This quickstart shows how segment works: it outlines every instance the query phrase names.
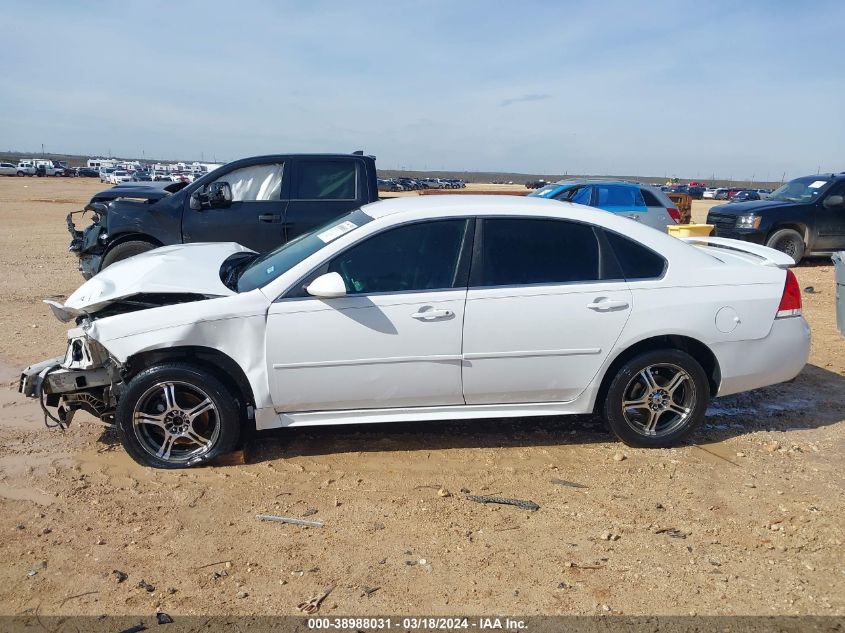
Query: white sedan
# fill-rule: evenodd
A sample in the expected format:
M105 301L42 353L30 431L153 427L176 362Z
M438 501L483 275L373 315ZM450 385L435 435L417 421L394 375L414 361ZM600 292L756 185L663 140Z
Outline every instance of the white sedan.
M131 182L132 178L132 174L125 170L116 170L110 174L108 178L108 182L114 185L118 185L125 182Z
M80 408L116 425L126 450L141 464L177 469L205 462L235 447L246 423L261 429L314 425L600 413L620 439L632 446L663 447L677 444L701 422L711 398L793 379L809 357L810 331L801 313L801 297L788 255L758 245L719 238L684 241L597 209L538 198L494 196L442 196L394 199L365 206L262 256L231 242L167 246L118 262L85 283L53 312L63 320L77 319L65 355L26 368L19 388L29 396L42 398L55 424L65 426Z

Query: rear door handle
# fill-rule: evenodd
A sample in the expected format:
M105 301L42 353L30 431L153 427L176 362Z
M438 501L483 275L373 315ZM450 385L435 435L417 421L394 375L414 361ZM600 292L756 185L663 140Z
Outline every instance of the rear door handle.
M427 309L424 307L411 315L412 318L423 321L428 321L453 318L454 316L454 312L449 310L439 309Z
M281 222L281 215L275 214L258 214L258 220L262 222Z
M603 297L601 297L586 306L589 309L599 312L605 312L629 308L629 302L622 300L614 300Z

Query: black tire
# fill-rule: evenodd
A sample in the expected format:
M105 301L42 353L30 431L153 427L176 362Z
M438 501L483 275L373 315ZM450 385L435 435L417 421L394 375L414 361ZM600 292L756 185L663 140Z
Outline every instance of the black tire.
M114 263L156 248L153 244L138 240L133 240L118 244L109 250L103 258L100 270L104 269Z
M644 448L662 448L674 446L694 431L704 418L709 401L710 392L708 379L700 364L688 354L676 349L664 349L643 353L626 362L618 371L610 383L602 410L603 417L617 437L628 446ZM648 391L644 372L648 369L655 385L654 391ZM656 416L651 433L640 427L640 422L650 421ZM683 380L671 390L667 398L666 389L671 387L673 376ZM623 402L638 402L640 406L623 407ZM686 412L682 415L669 407L673 405ZM676 397L685 399L678 405Z
M23 171L20 170L16 172L17 177L22 177L26 175Z
M775 231L769 238L766 245L790 256L795 260L796 264L800 262L804 255L806 247L802 235L793 229L786 228Z
M203 369L185 363L167 363L148 368L132 378L118 404L115 417L120 439L127 453L139 464L160 469L179 469L203 464L235 449L241 433L241 417L234 397L218 379ZM213 406L189 419L191 409L200 409L207 400ZM165 394L169 384L173 386L172 407L168 407ZM136 413L145 421L135 424ZM192 438L198 437L208 442L204 445ZM160 452L156 454L157 445Z

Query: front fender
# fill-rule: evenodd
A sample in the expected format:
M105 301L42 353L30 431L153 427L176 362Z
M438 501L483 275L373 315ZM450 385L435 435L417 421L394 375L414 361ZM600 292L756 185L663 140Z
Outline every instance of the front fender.
M259 291L234 296L160 307L93 320L87 331L88 336L102 344L119 363L124 364L131 357L150 352L164 352L176 348L195 347L216 349L233 360L238 365L250 384L257 408L272 407L265 355L265 339L266 315L269 303Z

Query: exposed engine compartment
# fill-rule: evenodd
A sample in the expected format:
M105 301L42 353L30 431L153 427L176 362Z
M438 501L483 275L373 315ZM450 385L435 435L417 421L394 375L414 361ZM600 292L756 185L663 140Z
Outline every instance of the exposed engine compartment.
M80 325L86 318L92 320L159 307L205 300L210 297L195 293L139 293L116 301L90 315L78 317L76 324Z

